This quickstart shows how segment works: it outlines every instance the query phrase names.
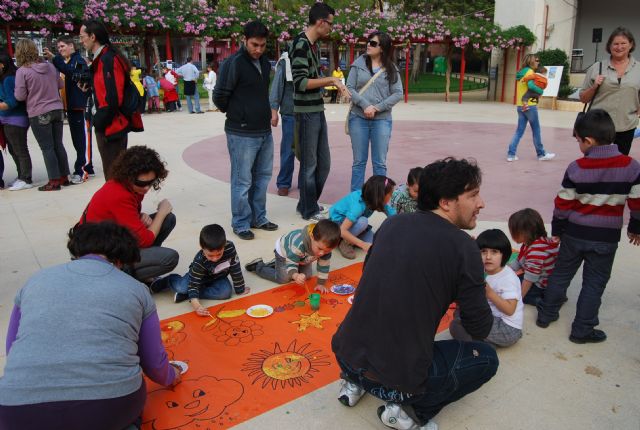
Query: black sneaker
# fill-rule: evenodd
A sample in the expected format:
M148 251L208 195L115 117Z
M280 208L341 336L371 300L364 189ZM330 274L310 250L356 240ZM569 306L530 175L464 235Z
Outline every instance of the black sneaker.
M166 283L166 278L159 277L155 279L149 284L149 288L152 294L158 293L162 291L167 289L169 286L167 282Z
M245 230L247 231L234 231L235 234L241 239L246 240L250 240L254 239L255 236L254 235L250 230Z
M246 266L245 267L245 269L249 272L255 272L256 268L258 264L263 262L262 258L257 258L244 265Z
M174 296L174 303L180 303L185 301L188 300L188 294L181 293L177 293L177 291Z
M596 329L594 329L590 334L584 337L578 337L571 335L569 336L569 340L574 343L578 344L593 343L597 343L605 341L607 337L604 331Z
M252 228L259 229L267 231L275 231L278 229L278 225L269 221L259 226L252 226Z

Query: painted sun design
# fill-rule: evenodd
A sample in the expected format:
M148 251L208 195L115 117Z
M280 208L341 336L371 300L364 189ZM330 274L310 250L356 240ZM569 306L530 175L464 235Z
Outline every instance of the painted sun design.
M329 356L323 353L320 349L308 351L310 343L305 344L296 349L296 340L293 340L284 352L277 341L273 351L262 350L251 354L241 370L248 373L249 378L254 377L252 384L261 384L262 388L269 386L274 390L280 387L284 389L287 385L291 387L300 386L304 383L308 383L315 373L320 371L318 367L330 365Z
M327 317L321 316L317 311L309 315L300 314L300 320L290 322L293 324L299 324L298 331L303 332L309 327L314 327L322 330L323 326L322 325L323 321L331 319L331 317Z

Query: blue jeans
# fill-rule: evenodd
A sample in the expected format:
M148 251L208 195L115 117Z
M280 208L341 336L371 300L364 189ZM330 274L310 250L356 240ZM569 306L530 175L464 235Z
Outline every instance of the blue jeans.
M326 119L323 111L312 113L296 113L295 118L295 124L299 146L300 167L298 179L298 185L300 192L300 197L297 208L304 219L308 219L319 212L318 200L322 192L329 174L331 161L328 140Z
M218 300L225 300L230 298L232 294L232 287L231 283L227 277L217 279L213 280L200 289L199 294L199 299ZM189 283L189 277L188 273L183 276L173 274L166 277L163 281L167 283L169 288L176 293L187 294Z
M272 175L273 163L273 141L271 133L258 137L241 136L227 133L227 144L231 162L231 195L232 227L234 232L248 231L251 226L259 226L268 222L266 215L266 198L267 188Z
M387 172L386 164L386 160L392 128L392 123L391 119L371 120L363 118L352 113L349 116L349 130L351 141L353 156L351 183L351 191L360 190L364 183L366 166L368 161L369 143L371 143L371 154L373 169L373 175L379 175L386 176Z
M577 304L576 315L572 325L571 334L576 337L585 337L591 334L595 326L599 324L598 314L601 303L601 299L611 274L613 264L618 244L614 243L592 241L579 239L563 234L558 257L553 271L549 278L547 287L542 300L538 305L538 319L544 322L551 322L558 319L560 309L571 281L584 261L582 286Z
M194 95L185 95L185 96L187 103L188 110L190 113L194 112L193 105L193 99L195 99L195 112L201 112L200 100L198 90L196 87L196 91Z
M292 185L292 178L294 170L294 153L292 148L294 135L295 121L295 115L281 115L282 121L282 139L280 145L280 169L276 183L278 189L285 188L289 189Z
M341 377L361 387L370 394L384 401L401 404L404 411L421 426L425 424L441 411L443 407L458 400L468 394L475 391L488 381L496 374L499 362L495 349L487 343L481 342L464 342L456 340L446 340L433 342L433 358L429 369L424 369L428 374L426 389L423 393L405 393L384 386L380 383L364 376L368 369L353 369L339 357L335 357L342 371Z
M368 223L368 218L361 216L351 227L349 230L350 233L362 240L368 243L372 243L374 234Z
M537 157L542 157L546 153L542 143L541 136L540 125L538 117L538 111L537 106L529 106L528 110L523 112L521 106L517 106L518 119L518 123L516 131L509 146L507 155L512 157L516 155L518 145L523 135L526 128L527 122L530 124L532 132L534 146L536 151Z

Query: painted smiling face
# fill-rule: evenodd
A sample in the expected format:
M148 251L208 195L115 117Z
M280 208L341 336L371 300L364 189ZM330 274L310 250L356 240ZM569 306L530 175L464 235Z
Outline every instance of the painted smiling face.
M220 379L210 376L203 376L199 378L183 380L180 384L172 388L161 388L148 394L143 421L154 430L166 430L179 428L198 421L209 421L218 417L231 405L242 397L244 389L241 383L235 380L227 379Z

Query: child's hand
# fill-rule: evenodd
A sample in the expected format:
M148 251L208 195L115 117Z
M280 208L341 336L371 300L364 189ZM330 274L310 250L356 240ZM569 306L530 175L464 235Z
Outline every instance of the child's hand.
M560 237L558 236L552 236L551 238L552 242L556 243L560 243Z
M322 285L316 285L316 288L315 286L314 291L319 291L322 295L322 293L326 293L328 292L328 288L326 286Z
M245 286L245 288L243 292L241 293L236 293L236 295L244 295L248 294L251 290L250 291L250 287Z
M371 247L371 243L366 242L362 242L364 243L359 247L366 252L368 252L369 248Z
M195 313L200 316L207 317L211 317L211 315L208 309L201 305L199 307L195 309Z
M295 273L297 274L292 275L292 280L298 284L301 285L303 285L306 280L306 276L304 274L300 273Z
M636 234L628 232L627 235L629 239L629 243L630 243L636 246L640 245L640 234Z

